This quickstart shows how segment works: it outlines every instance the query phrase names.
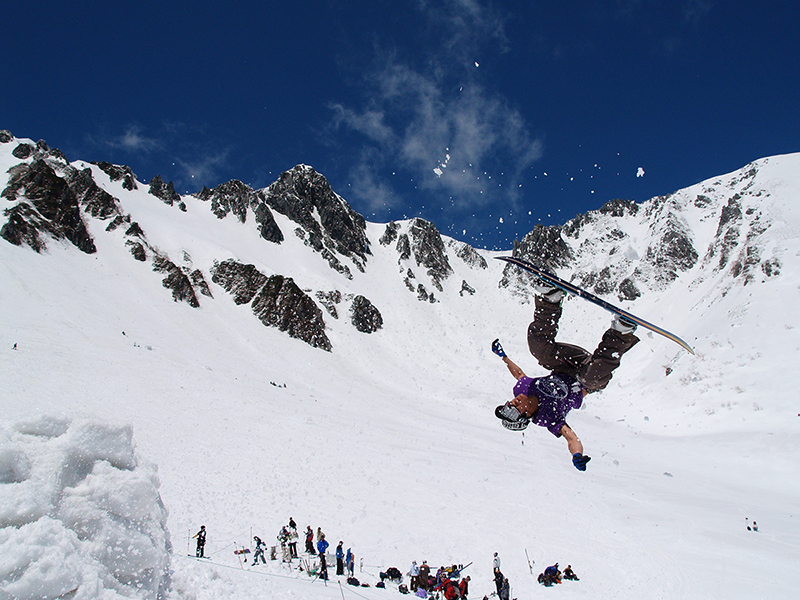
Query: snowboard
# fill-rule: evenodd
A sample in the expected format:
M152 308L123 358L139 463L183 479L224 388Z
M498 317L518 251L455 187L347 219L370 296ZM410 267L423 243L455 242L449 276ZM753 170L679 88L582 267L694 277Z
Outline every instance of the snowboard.
M501 257L496 258L517 266L531 273L541 280L566 292L580 297L609 311L673 341L694 355L695 353L689 344L674 334L664 329L611 304L600 298L544 270L525 260L514 257Z

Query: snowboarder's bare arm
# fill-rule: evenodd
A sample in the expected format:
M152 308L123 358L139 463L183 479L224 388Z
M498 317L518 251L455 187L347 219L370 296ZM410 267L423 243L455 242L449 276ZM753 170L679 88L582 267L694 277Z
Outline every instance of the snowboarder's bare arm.
M564 437L567 442L569 451L572 455L579 454L583 454L583 447L582 443L573 430L567 425L565 424L560 428L559 433Z
M505 364L514 378L518 380L522 377L526 376L524 372L509 358L505 355L502 359Z

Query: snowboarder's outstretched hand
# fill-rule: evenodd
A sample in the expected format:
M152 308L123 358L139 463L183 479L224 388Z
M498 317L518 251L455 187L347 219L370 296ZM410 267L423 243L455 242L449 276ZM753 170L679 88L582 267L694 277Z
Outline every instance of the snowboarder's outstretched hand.
M591 460L591 458L578 452L578 453L573 454L573 458L572 460L574 465L577 469L581 471L585 471L587 463Z
M495 339L492 343L491 350L497 355L502 358L507 357L499 341L499 339Z

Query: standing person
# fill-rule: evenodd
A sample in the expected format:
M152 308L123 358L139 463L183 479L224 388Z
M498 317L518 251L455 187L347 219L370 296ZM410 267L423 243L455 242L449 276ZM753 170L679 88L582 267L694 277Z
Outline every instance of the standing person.
M426 561L423 561L422 565L419 568L419 585L423 590L428 591L430 586L430 568Z
M286 562L291 563L291 554L287 544L289 537L288 529L287 526L283 526L280 531L277 537L281 547L282 555L282 562Z
M298 558L297 547L298 534L296 528L297 527L292 527L293 520L290 519L290 523L288 531L288 544L291 558Z
M408 574L410 578L410 587L412 592L416 592L419 586L420 571L420 567L417 565L416 561L412 561L412 564Z
M503 578L502 584L498 593L500 600L510 600L510 586L509 582L507 578Z
M343 541L340 541L337 546L335 551L336 561L336 575L340 576L344 575L344 558Z
M320 559L320 578L324 580L328 580L327 566L326 553L329 543L325 539L325 535L318 530L320 534L320 538L317 544L317 549Z
M470 578L470 576L467 576L461 580L459 584L460 592L460 596L462 600L467 600L468 596L468 589Z
M348 577L354 577L354 555L351 549L352 548L348 548L346 555L346 565L348 573Z
M504 577L499 567L494 569L494 578L496 587L497 595L500 596L503 585Z
M530 351L542 367L551 371L547 377L530 378L505 354L498 340L493 341L492 350L501 358L517 382L513 389L514 399L496 408L495 414L506 428L519 431L524 429L531 423L546 428L554 435L565 439L575 467L583 472L591 458L583 454L584 449L580 440L565 420L570 411L581 407L585 395L605 388L611 379L613 371L619 366L621 356L640 341L634 334L636 324L617 315L593 354L580 347L554 341L562 311L561 303L565 293L558 288L540 282L533 285L536 290L534 317L528 328L527 338Z
M322 533L321 527L318 527L316 534L317 538L317 544L319 544L319 541L325 538L323 531Z
M306 552L311 555L316 555L316 551L315 551L313 542L314 538L314 534L312 529L309 524L305 533L306 537L305 545L306 547Z
M497 552L495 552L493 558L493 571L495 572L499 570L500 570L500 566L501 562L499 556Z
M206 528L202 524L200 530L192 537L197 539L196 553L196 557L204 558L204 548L206 541Z
M290 517L289 522L288 524L291 529L295 529L296 531L297 527L296 522L294 521L292 517Z
M259 557L261 558L262 564L266 564L266 561L264 557L264 551L265 545L262 541L258 536L254 536L255 546L255 551L253 561L253 565L257 564Z

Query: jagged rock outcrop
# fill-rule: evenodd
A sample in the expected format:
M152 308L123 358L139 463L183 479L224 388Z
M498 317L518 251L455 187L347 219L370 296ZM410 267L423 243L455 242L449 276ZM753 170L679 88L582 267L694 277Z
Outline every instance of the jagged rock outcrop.
M306 342L313 347L331 351L332 345L325 332L325 325L321 311L314 301L297 286L292 278L287 278L280 275L272 275L253 300L251 305L254 314L266 325L276 327L294 337Z
M9 184L0 196L18 204L4 210L7 221L0 229L0 237L16 245L26 244L39 253L47 247L42 234L46 234L56 239L66 239L82 251L90 254L96 252L96 246L81 216L80 206L78 198L65 179L57 174L44 158L37 158L29 164L24 163L11 168ZM24 189L24 196L18 199L18 193Z
M172 180L165 184L160 175L156 175L151 180L149 184L149 193L160 199L165 203L171 206L177 203L182 210L185 210L185 206L182 201L180 195L176 192Z
M320 291L315 295L320 303L334 319L338 319L338 314L337 305L342 302L342 292L335 290L330 292L324 292Z
M486 261L473 247L466 243L453 240L449 240L449 245L455 250L455 255L459 258L466 264L474 268L487 269L488 265Z
M361 295L356 295L351 306L351 322L359 332L370 334L382 328L383 324L383 318L379 310L365 297Z
M128 166L120 166L103 161L101 162L92 162L108 175L111 181L117 181L122 180L122 187L128 191L138 189L136 182L136 176Z
M240 263L232 259L230 259L214 265L211 270L212 280L232 295L235 303L238 305L250 303L267 281L267 277L258 271L254 265Z
M459 291L459 295L463 297L466 294L471 295L475 295L476 291L473 287L468 284L466 280L462 280L461 290Z
M322 254L334 268L343 273L349 273L348 267L334 266L338 261L334 253L350 258L362 273L367 257L371 253L366 232L366 223L364 217L354 211L344 199L334 192L326 178L309 166L299 165L288 171L282 173L278 180L268 187L264 193L267 205L300 225L304 233L303 238L306 244Z
M417 265L427 269L426 273L430 277L432 284L440 291L444 291L441 282L454 272L450 264L446 253L444 243L438 229L431 223L419 218L415 218L410 221L408 232L408 253L404 252L401 257L409 253L412 255Z
M220 219L224 218L229 214L234 214L240 223L245 223L247 219L248 209L252 210L262 238L268 241L280 244L285 238L268 206L263 192L254 190L249 186L238 180L231 180L212 189L204 188L195 196L204 201L210 201L212 211Z
M104 220L120 215L121 211L116 198L98 186L92 175L90 168L80 170L74 169L69 169L68 183L86 212L99 219Z
M401 226L397 223L393 221L387 224L383 234L379 239L379 243L382 245L387 246L392 243L398 238L398 233Z
M9 143L14 140L14 137L12 133L8 130L0 130L0 143Z
M192 307L197 309L200 305L195 293L192 281L188 275L167 257L157 253L153 260L153 271L166 274L166 276L162 281L162 285L166 288L171 290L173 298L176 302L183 301L187 302Z
M275 275L268 277L263 274L252 264L242 264L232 258L216 264L211 268L212 280L233 295L236 304L250 304L254 314L264 325L276 327L294 337L302 340L314 347L330 351L332 346L325 332L325 325L321 311L312 298L300 289L291 278Z
M536 225L532 231L524 236L520 241L515 240L512 255L529 261L549 271L555 271L559 268L568 266L573 256L572 250L562 237L562 226L550 226ZM530 274L510 264L504 268L503 275L498 285L501 288L509 288L519 295L530 296L531 283L535 278Z

